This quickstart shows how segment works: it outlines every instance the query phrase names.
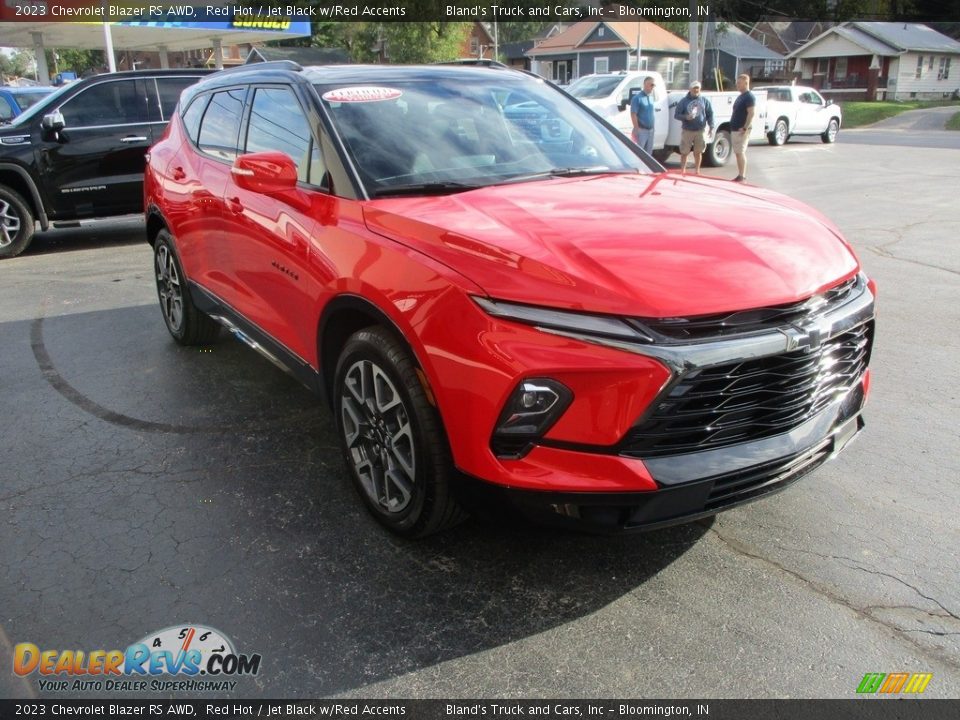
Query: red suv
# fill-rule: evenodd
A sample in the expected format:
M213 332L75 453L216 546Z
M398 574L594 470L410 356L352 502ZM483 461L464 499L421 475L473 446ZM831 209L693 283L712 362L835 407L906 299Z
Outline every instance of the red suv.
M377 519L395 532L418 537L450 526L476 501L514 507L539 520L601 531L652 528L702 517L783 488L834 456L861 429L873 332L874 288L835 226L807 206L773 192L716 179L672 175L570 96L529 74L495 67L299 66L292 63L268 63L221 72L184 91L175 118L149 155L145 204L161 309L169 331L182 344L210 343L222 325L326 398L333 409L346 464L362 499Z

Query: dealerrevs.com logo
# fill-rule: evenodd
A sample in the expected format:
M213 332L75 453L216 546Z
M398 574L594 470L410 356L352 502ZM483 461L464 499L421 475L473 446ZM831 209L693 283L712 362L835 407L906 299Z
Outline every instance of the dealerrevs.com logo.
M41 649L33 643L18 643L14 649L13 673L22 677L38 674L39 690L47 692L74 691L110 691L115 692L232 691L238 682L232 677L256 675L260 670L261 654L238 654L229 638L215 629L199 625L170 626L147 636L123 650L73 650Z

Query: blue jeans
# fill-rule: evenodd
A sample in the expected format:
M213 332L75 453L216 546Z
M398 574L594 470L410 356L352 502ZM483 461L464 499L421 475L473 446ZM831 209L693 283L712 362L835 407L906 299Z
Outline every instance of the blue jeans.
M648 129L638 128L633 134L633 138L637 145L648 153L652 155L653 150L654 130L652 129Z

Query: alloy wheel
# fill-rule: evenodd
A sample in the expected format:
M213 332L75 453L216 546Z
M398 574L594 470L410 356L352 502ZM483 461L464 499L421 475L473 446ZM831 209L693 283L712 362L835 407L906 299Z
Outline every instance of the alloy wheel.
M181 328L183 321L183 299L181 283L175 260L171 251L166 245L159 245L156 254L156 262L157 284L161 307L165 319L172 330L177 333Z
M351 365L344 376L341 392L341 428L354 470L370 500L387 513L401 513L407 508L412 499L416 474L416 454L410 415L396 386L383 369L370 360L359 360Z
M5 247L11 245L14 241L19 233L21 228L21 219L10 203L0 198L0 247Z

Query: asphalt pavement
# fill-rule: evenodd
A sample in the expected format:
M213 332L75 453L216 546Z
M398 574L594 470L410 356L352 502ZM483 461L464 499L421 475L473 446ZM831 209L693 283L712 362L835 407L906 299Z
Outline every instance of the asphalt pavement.
M346 478L328 411L295 382L237 342L225 338L206 351L174 345L160 317L142 224L126 222L47 234L24 256L0 263L0 413L5 427L0 462L0 696L42 696L35 674L25 681L8 672L13 644L31 642L42 648L119 649L161 628L194 622L222 630L241 652L262 654L260 674L238 678L233 696L484 697L851 697L865 672L933 672L926 697L960 697L960 558L958 552L960 378L960 219L956 214L958 150L897 144L868 150L844 130L835 146L805 141L749 150L749 179L806 201L838 223L879 285L878 333L866 430L841 456L784 492L704 522L632 537L602 538L471 521L439 537L411 543L390 536L367 517ZM733 178L732 165L709 173Z

